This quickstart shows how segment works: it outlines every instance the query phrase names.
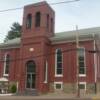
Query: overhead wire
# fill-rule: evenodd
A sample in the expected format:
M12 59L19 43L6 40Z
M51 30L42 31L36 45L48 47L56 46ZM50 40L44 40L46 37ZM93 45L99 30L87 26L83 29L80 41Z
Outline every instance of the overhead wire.
M15 59L13 58L13 59L11 58L10 61L14 62L13 61L21 61L21 60L26 60L31 58L31 59L35 59L40 57L48 57L48 56L55 55L56 53L55 52L47 53L47 54L41 54L41 52L36 53L40 55L36 55L34 56L34 55L31 55L30 57L20 58L20 57ZM77 48L67 49L62 51L62 54L64 54L64 53L72 52L73 51L76 52L78 49ZM91 54L94 54L94 53L99 53L100 51L94 51L95 50L85 49L85 52L91 53ZM0 58L0 62L3 62L6 61L4 60L4 57L2 57ZM40 53L40 54L39 53ZM5 56L5 55L4 55Z
M49 5L59 5L59 4L64 4L65 3L66 4L66 3L76 2L81 0L69 0L69 1L56 2L56 3L48 3ZM20 9L23 9L24 7L19 7L19 8L11 8L11 9L0 10L0 13L3 13L3 12L8 12L8 11L15 11L15 10L20 10ZM4 38L2 34L0 34L0 37L1 39ZM40 6L40 5L36 5L35 7ZM41 4L42 5L42 4ZM44 5L44 4L43 5Z
M49 5L58 5L58 4L71 3L71 2L76 2L81 0L69 0L69 1L62 1L63 2L49 3ZM8 12L8 11L20 10L20 9L23 9L24 7L19 7L19 8L11 8L11 9L0 10L0 12ZM36 5L36 7L41 5ZM41 4L42 5L42 4ZM44 5L44 4L43 4Z

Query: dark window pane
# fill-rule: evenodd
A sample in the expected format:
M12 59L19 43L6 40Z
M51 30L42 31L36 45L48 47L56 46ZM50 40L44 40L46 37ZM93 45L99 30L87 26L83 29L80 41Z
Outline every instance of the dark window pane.
M36 76L35 74L32 74L32 88L35 88L35 84Z
M84 58L85 60L84 55L85 57L84 52L85 52L84 48L79 48L78 50L78 54L79 66L79 74L85 74L85 65Z
M57 54L56 52L57 56L57 68L56 71L57 69L57 74L62 74L62 53L61 49L57 49Z
M79 89L85 89L85 85L83 84L79 84Z
M79 70L80 75L81 74L85 74L85 68L84 67L80 67Z
M32 72L35 73L35 63L33 61L29 61L27 64L27 72L30 73Z
M57 49L57 54L59 55L63 54L62 53L61 49Z
M27 17L26 24L26 28L31 28L32 24L32 15L30 13Z
M37 12L35 16L35 27L40 27L41 17L41 16L40 12Z
M53 32L53 18L51 18L51 32Z
M61 89L61 84L56 84L56 89Z
M84 68L84 62L79 62L79 66L81 67L82 65Z
M79 58L80 62L82 60L84 60L84 56L80 56Z
M27 74L27 88L31 88L31 74Z
M58 69L57 70L57 74L62 74L62 68Z
M7 54L6 57L6 61L4 62L5 64L5 74L9 74L10 61L10 55Z
M5 73L6 74L10 73L9 72L9 64L6 64Z
M60 69L58 68L62 69L62 63L57 63L57 69Z
M63 60L62 59L62 53L61 55L57 55L57 62L61 61L60 62Z
M49 15L47 13L47 27L49 30Z

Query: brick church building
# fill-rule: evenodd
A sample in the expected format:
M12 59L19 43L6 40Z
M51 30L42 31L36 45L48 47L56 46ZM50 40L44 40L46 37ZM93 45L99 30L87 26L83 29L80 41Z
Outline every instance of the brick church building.
M22 31L21 38L17 38L12 40L8 40L7 42L0 44L0 76L1 78L5 78L10 82L17 82L17 84L18 92L23 93L24 91L31 90L36 91L39 93L45 93L52 92L61 91L65 93L76 93L78 89L83 90L87 93L92 93L99 92L100 88L100 52L99 54L100 46L100 27L91 28L78 30L79 36L79 46L77 50L76 39L76 33L78 32L74 31L76 30L57 33L54 32L55 28L55 13L54 11L47 2L41 2L34 4L25 6L24 9L23 18Z

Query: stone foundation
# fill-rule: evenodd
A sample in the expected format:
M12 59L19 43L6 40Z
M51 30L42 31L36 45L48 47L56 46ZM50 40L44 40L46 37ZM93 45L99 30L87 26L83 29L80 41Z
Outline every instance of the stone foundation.
M76 91L76 84L68 83L64 83L63 86L63 91L66 93L75 93Z
M63 84L63 88L62 92L67 93L75 93L76 91L76 84L69 83L65 83ZM54 87L54 83L50 83L50 92L55 92Z
M95 84L93 83L89 83L91 84L86 84L86 93L93 94L95 93Z
M69 93L67 94L74 93L72 94L77 93L77 85L74 83L63 83L63 88L62 92L65 93ZM87 84L89 83L86 84L86 89L85 93L88 94L95 94L95 85L96 84L92 83ZM50 91L48 92L56 92L54 89L54 83L50 83ZM97 91L99 91L100 93L100 83L98 83L97 86Z
M49 92L54 92L54 83L50 83L49 87L50 85L49 89Z
M98 82L96 87L97 89L97 93L100 93L100 82Z

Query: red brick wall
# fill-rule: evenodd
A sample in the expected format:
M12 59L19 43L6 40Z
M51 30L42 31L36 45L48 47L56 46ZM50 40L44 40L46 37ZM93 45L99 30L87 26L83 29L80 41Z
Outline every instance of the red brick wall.
M0 77L3 77L4 65L4 60L5 54L9 54L11 59L10 62L9 76L8 78L10 79L8 80L15 81L17 80L17 75L19 74L17 74L19 67L19 62L18 64L19 60L19 55L20 49L4 49L6 50L2 49L4 50L0 50L0 60L1 58L0 65Z
M49 67L50 70L49 71L50 75L49 76L50 81L52 82L57 81L61 81L71 83L76 82L76 68L77 70L76 63L76 51L72 51L68 52L64 52L63 55L63 77L55 77L55 55L51 55L50 58L50 62L48 63L51 63ZM86 68L87 66L86 73L87 73L86 77L80 78L80 81L85 81L89 83L94 82L94 57L93 59L94 55L95 54L93 54L86 52ZM51 46L51 52L56 52L54 51L58 48L61 48L63 52L64 51L69 49L73 49L76 48L75 45L76 47L75 43L66 43L62 44L58 44ZM81 46L85 48L87 50L93 50L93 41L84 41L86 42L81 42L80 45Z

